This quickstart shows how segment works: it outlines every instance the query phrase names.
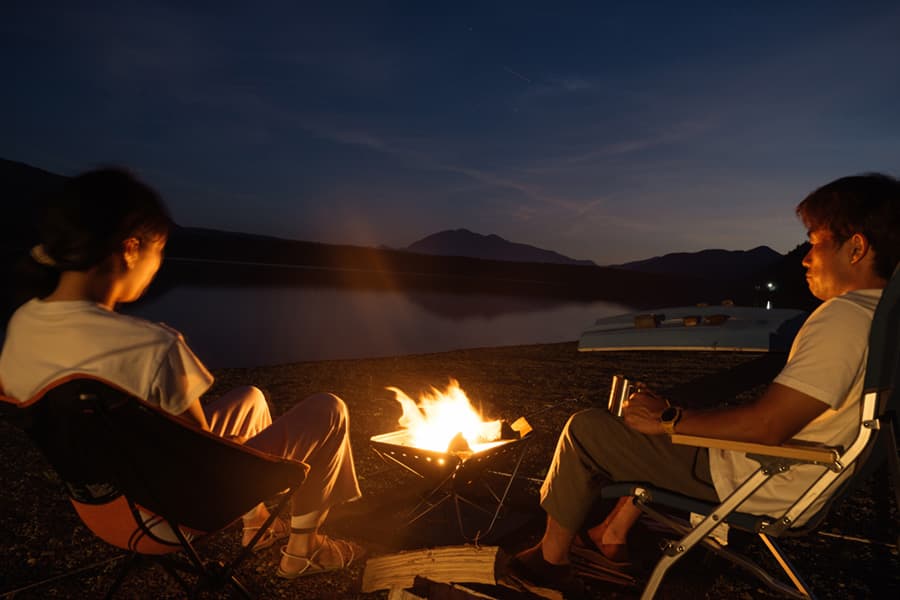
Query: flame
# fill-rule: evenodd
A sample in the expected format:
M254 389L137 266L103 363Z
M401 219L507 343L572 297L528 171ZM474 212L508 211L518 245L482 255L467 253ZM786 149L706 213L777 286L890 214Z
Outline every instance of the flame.
M409 446L441 452L446 452L453 438L460 434L464 437L473 451L477 451L487 443L497 440L501 437L501 421L497 420L488 422L473 408L470 401L455 379L450 379L447 389L443 392L431 386L431 393L423 393L417 404L401 390L395 387L385 388L394 393L403 410L398 424L407 429L409 437Z

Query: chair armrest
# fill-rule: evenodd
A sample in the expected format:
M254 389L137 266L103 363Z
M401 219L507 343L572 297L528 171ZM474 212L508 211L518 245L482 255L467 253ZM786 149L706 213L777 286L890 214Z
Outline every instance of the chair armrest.
M797 440L792 440L780 445L770 445L680 434L671 435L671 441L676 444L736 451L746 453L804 461L823 464L834 464L839 458L841 449Z

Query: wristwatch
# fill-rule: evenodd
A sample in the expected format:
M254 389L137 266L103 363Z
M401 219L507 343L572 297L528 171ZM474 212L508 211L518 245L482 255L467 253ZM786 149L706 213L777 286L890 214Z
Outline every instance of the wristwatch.
M673 406L669 406L661 412L659 420L663 430L666 434L670 435L675 433L675 427L682 417L682 408Z

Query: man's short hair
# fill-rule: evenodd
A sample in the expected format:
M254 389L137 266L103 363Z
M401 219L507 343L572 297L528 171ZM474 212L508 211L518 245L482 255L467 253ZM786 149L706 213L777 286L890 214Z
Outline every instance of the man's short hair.
M878 173L867 173L838 179L821 187L810 194L797 206L796 212L809 231L824 229L829 231L838 243L842 243L858 232L866 237L875 255L875 270L877 275L886 279L890 278L900 258L900 181L893 177Z

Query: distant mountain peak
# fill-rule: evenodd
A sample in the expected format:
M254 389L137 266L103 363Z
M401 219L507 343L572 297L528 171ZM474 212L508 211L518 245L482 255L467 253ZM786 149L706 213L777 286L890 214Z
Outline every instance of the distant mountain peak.
M509 241L496 234L480 234L464 228L436 232L409 245L405 250L421 254L464 257L515 262L527 262L580 265L594 265L593 261L574 259L553 251L525 244Z

